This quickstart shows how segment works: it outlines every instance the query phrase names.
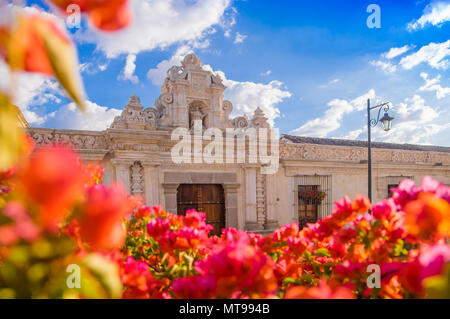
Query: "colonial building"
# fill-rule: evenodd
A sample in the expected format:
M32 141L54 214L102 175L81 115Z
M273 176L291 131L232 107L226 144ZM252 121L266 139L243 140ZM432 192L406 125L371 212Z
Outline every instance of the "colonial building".
M206 212L208 221L219 231L223 227L233 227L254 231L268 232L285 223L311 221L330 214L333 202L347 195L365 194L367 189L367 143L357 141L322 139L282 135L280 139L270 140L265 144L276 156L279 145L278 169L272 174L264 174L268 164L252 160L251 143L257 137L249 135L246 145L232 144L232 151L236 151L237 155L235 162L214 161L200 155L200 161L195 160L196 146L192 147L194 158L192 163L174 160L174 148L180 140L173 140L173 134L177 129L181 136L192 133L194 140L188 139L189 148L198 141L202 147L210 143L212 135L216 138L228 129L263 129L269 126L263 112L258 107L251 119L246 116L230 117L233 106L231 101L223 100L224 86L220 77L203 69L199 58L192 54L185 57L181 66L174 66L168 70L167 76L153 107L144 107L137 96L132 96L121 114L106 131L91 131L59 130L40 128L29 128L29 133L38 145L62 142L70 144L79 151L85 161L102 163L105 168L104 183L121 182L131 194L141 195L148 205L162 204L168 211L181 214L191 208ZM424 175L429 175L450 185L450 148L442 147L373 143L373 197L375 202L388 197L390 189L407 177L419 183ZM246 160L239 162L237 157L247 154ZM209 140L201 136L212 130ZM196 131L200 131L200 143L195 135ZM221 155L217 147L213 155Z

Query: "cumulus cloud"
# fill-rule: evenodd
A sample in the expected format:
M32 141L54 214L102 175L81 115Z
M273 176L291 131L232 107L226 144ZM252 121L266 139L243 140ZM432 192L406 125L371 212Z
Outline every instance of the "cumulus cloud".
M228 79L223 71L214 71L210 65L204 65L203 68L216 74L222 78L224 84L227 88L224 93L224 99L229 100L233 103L233 110L231 115L234 116L246 115L251 117L258 106L264 111L270 125L274 125L274 120L280 116L280 111L277 105L287 98L291 97L292 95L285 87L282 82L275 80L265 84L263 83L257 83L248 81L242 82Z
M228 87L224 94L225 99L230 100L233 104L233 111L232 115L240 115L245 114L251 117L258 106L262 109L268 119L268 122L272 125L274 124L274 120L280 116L280 111L277 105L293 95L287 90L282 82L274 80L266 84L262 83L257 83L248 81L244 82L235 81L227 79L223 72L218 71L217 73L224 79L223 83Z
M135 65L136 59L136 55L134 54L129 54L126 59L126 63L124 68L118 77L118 80L129 81L135 84L137 84L139 81L138 77L134 74L134 73L136 69L136 63Z
M435 91L437 99L441 99L447 97L445 96L450 95L450 87L443 87L440 85L440 81L441 75L439 75L435 78L431 79L428 78L428 74L423 72L419 75L425 80L426 84L419 88L419 91Z
M405 99L403 103L399 103L396 107L396 112L393 129L387 132L383 131L380 127L374 130L374 139L389 142L398 143L421 144L430 144L430 138L441 132L445 129L450 128L450 118L446 122L444 117L448 118L448 114L442 114L438 112L426 103L424 99L418 95L415 95L411 98ZM446 124L437 124L436 121L439 117Z
M247 35L244 35L238 32L237 31L234 42L236 44L243 43L247 37Z
M431 42L430 44L423 46L420 50L401 59L400 64L404 69L411 69L416 66L422 63L428 63L431 68L446 70L449 66L449 60L445 58L450 55L450 39L445 42L439 43L435 43Z
M360 111L364 109L367 103L367 99L371 99L375 98L375 91L371 88L367 93L362 95L351 101L339 99L334 99L328 103L329 108L325 112L323 116L309 121L300 127L290 132L290 134L303 136L326 137L331 133L341 127L342 121L345 115L356 111Z
M260 75L263 76L267 76L271 75L272 71L271 70L267 70L267 71L261 73Z
M21 72L12 74L6 64L0 60L0 92L13 92L13 103L19 107L30 125L40 125L45 121L45 117L37 114L42 112L37 112L39 107L41 107L51 102L56 103L61 103L61 98L66 96L64 92L57 82L53 78L35 73L29 73Z
M108 128L111 124L116 116L121 114L122 110L104 107L90 101L86 101L86 111L82 113L73 102L68 104L49 114L48 115L44 124L45 127L70 129L89 130L99 131Z
M450 3L447 1L434 1L425 7L423 15L417 20L408 23L407 28L410 31L415 31L423 28L428 25L440 26L446 22L450 21Z
M406 45L402 47L394 47L392 48L387 52L384 53L381 55L387 59L392 59L405 53L415 47L413 46Z
M380 70L386 73L387 74L395 72L397 70L397 66L391 63L392 62L377 61L373 60L375 61L370 61L370 64Z
M86 62L87 63L82 63L79 65L79 69L80 73L83 73L91 75L96 74L100 72L102 72L106 70L108 66L108 62L101 64L100 63Z
M177 49L176 53L168 60L164 60L158 63L157 67L149 70L147 76L151 81L155 85L161 85L164 81L165 77L167 76L167 72L169 68L175 65L180 65L180 63L183 59L185 55L194 52L189 46L185 45Z
M158 48L165 48L175 43L200 42L209 34L215 32L214 26L228 26L234 24L233 18L228 18L232 20L227 22L225 14L230 7L231 0L199 0L195 1L179 0L141 0L130 2L134 18L132 24L127 28L113 34L104 33L90 29L80 32L76 36L79 40L97 44L97 48L105 53L108 58L116 57L121 54L137 54L143 51L148 51Z

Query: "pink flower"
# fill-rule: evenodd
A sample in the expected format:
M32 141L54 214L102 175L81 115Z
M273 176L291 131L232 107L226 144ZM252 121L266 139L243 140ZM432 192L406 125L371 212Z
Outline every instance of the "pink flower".
M372 207L372 212L375 219L380 219L385 218L391 214L392 213L396 211L396 206L394 200L391 198L385 200L378 203Z
M428 248L415 260L404 265L400 272L400 277L403 284L411 291L419 294L423 293L423 282L426 278L438 275L440 275L444 270L445 265L450 261L450 246L446 244L437 244Z
M158 240L164 235L166 231L168 231L170 227L170 223L168 219L157 218L153 218L148 222L147 227L147 231L148 235L152 237L156 240Z
M192 276L190 277L178 278L174 280L172 287L173 291L177 298L188 299L209 299L214 297L216 289L216 282L213 277L209 276Z
M397 205L401 205L401 206L405 205L408 201L413 200L414 200L419 192L419 190L415 185L414 181L413 181L409 179L404 179L399 185L397 188L393 188L393 195L392 197Z
M280 242L287 241L288 238L297 236L299 233L299 227L298 223L293 223L291 224L287 224L281 227L275 231L272 235L272 240Z

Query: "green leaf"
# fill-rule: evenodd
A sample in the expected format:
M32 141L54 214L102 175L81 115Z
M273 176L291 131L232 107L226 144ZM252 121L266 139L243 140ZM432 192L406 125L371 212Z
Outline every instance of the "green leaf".
M330 257L331 257L329 250L325 248L320 248L314 251L314 256L321 257L325 257L323 256Z

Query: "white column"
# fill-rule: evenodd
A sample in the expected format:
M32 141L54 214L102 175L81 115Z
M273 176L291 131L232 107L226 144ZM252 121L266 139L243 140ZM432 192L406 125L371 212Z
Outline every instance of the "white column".
M156 163L143 162L144 170L144 175L145 201L146 205L151 206L162 204L159 192L160 183L159 176L159 168L160 164Z
M267 218L265 226L265 229L273 230L279 227L277 212L278 205L277 201L276 178L276 174L267 174L266 177L266 196Z
M166 211L175 214L177 214L177 191L179 184L163 184L164 190L164 206L163 206Z
M240 185L236 183L230 184L223 184L224 191L225 195L225 203L226 215L225 219L227 228L238 228L238 189Z
M256 174L257 166L246 166L244 172L245 170L245 196L246 200L245 202L246 212L246 216L245 229L250 231L261 230L262 228L260 224L259 225L257 220L256 201Z
M112 159L111 162L115 168L116 176L116 182L121 183L124 187L127 193L130 194L131 191L130 186L130 168L132 164L132 160L114 159Z

